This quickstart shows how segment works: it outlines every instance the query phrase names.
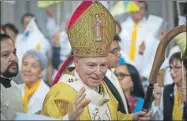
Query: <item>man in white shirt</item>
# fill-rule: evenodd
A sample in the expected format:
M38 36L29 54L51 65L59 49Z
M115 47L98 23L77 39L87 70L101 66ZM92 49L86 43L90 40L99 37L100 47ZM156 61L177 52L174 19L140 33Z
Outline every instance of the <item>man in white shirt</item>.
M0 111L1 115L1 120L14 120L17 112L23 112L23 106L21 100L21 92L18 88L16 84L12 81L12 77L16 76L18 72L18 59L16 55L16 51L13 40L11 40L9 36L5 34L1 34L0 36L1 48L1 69L0 78L1 96L1 107Z
M122 23L122 33L121 31L120 36L122 39L121 43L120 41L120 46L122 50L122 57L124 57L127 62L130 63L136 67L140 73L141 77L147 79L149 78L150 73L154 57L159 40L158 36L160 31L160 29L163 23L163 19L157 16L149 15L148 14L148 9L147 2L142 0L143 1L140 0L137 5L139 6L140 10L131 13L131 16L128 17L126 21ZM140 50L144 47L143 51Z

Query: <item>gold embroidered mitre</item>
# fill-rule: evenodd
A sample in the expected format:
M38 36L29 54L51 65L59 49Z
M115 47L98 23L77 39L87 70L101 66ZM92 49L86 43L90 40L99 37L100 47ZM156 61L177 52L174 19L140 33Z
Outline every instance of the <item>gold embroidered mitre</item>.
M83 57L97 57L106 56L108 55L111 44L112 41L115 34L115 24L114 19L110 13L102 4L97 1L94 2L90 1L83 1L75 11L71 18L70 22L68 26L68 35L73 52L74 56Z

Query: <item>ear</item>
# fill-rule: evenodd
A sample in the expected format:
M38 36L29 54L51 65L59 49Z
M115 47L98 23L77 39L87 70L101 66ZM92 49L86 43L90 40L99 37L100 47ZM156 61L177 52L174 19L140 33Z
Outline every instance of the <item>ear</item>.
M42 77L42 71L40 71L39 74L38 78L41 79Z
M39 79L43 78L42 77L42 74L39 74Z
M133 82L131 77L130 76L131 82L130 83L133 89Z
M75 65L76 68L78 65L79 59L76 57L74 57L73 61Z

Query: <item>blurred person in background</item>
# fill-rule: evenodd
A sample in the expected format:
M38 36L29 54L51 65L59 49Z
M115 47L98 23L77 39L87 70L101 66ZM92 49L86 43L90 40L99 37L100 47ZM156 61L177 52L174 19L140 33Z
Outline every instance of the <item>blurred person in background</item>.
M0 111L1 115L1 120L14 120L17 112L23 112L23 106L21 102L21 92L16 84L12 81L12 77L16 76L18 73L18 59L16 55L16 49L13 41L8 35L4 34L0 34L1 52L0 57L1 55L1 72L0 77L1 103L1 107Z
M4 25L4 27L6 34L8 34L15 43L15 41L17 36L19 32L15 25L10 23L8 23Z
M44 55L39 52L35 50L28 50L24 55L22 60L21 75L24 82L24 84L19 85L21 90L22 96L22 101L24 108L24 112L27 113L38 113L42 108L43 102L45 97L49 90L49 88L44 82L42 78L42 72L47 66L47 61L45 55Z
M127 114L130 113L130 108L129 110L128 102L119 83L118 80L113 71L113 69L117 67L120 56L121 56L120 51L121 50L119 46L119 42L121 41L120 37L116 34L114 37L112 42L111 45L109 53L107 57L108 63L107 61L108 67L106 74L104 78L104 80L107 85L118 102L119 103L118 107L118 111L122 111L120 112L125 113Z
M130 13L131 16L128 17L126 21L122 23L122 32L119 34L122 39L120 46L122 50L121 55L122 53L122 57L124 57L126 62L131 64L136 67L140 74L142 82L145 88L145 90L148 83L147 79L148 79L150 74L152 65L156 51L157 46L160 38L158 36L161 29L163 23L163 19L157 16L152 15L148 14L148 5L146 1L142 0L141 0L136 3L140 9L139 11L135 11Z
M64 32L57 32L53 35L52 42L53 40L53 45L52 49L53 53L52 58L53 56L52 61L54 69L56 69L57 70L59 65L69 56L71 55L71 48L67 34Z
M186 72L185 68L182 68L183 65L181 56L181 52L177 52L172 55L169 61L169 68L171 76L173 80L173 83L171 84L166 85L162 88L158 85L160 84L154 84L154 88L153 93L155 99L154 100L152 104L153 119L156 120L183 120L183 119L185 120L187 115L184 112L185 108L184 103L184 96L182 90L182 89L184 82L182 81L186 81L186 78L183 79L183 73L186 74Z
M115 70L115 74L117 77L119 81L124 93L126 96L127 97L131 112L134 113L141 111L144 101L144 91L140 78L140 76L136 68L130 64L126 64L128 63L124 64L118 65L116 69Z
M34 49L41 52L42 54L46 55L47 59L47 67L43 72L42 77L48 85L51 85L52 77L52 67L51 60L52 56L51 45L48 39L43 35L38 26L36 23L37 23L37 19L36 18L33 14L29 13L27 13L23 15L21 19L21 22L23 26L24 32L18 35L16 41L16 46L18 50L18 58L20 59L19 63L20 69L22 64L22 62L21 61L23 57L23 56L26 52L27 51L31 49ZM22 79L21 78L20 73L19 76L18 80ZM19 82L22 83L24 82Z
M52 64L54 69L53 70L53 75L55 75L57 71L60 64L63 63L66 58L71 55L71 51L72 51L70 43L66 32L67 28L67 26L66 26L64 31L60 32L59 29L59 25L58 27L54 16L53 13L52 9L49 6L47 9L46 7L47 22L46 27L47 25L47 29L52 46Z

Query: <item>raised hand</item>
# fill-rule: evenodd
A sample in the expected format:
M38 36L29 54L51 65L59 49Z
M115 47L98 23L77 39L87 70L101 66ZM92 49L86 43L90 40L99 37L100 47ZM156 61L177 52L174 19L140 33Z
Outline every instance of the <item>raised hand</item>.
M144 54L145 46L145 42L142 42L140 46L139 47L139 54L143 55Z
M72 109L70 111L68 115L68 119L71 120L77 120L77 118L81 115L84 110L84 109L90 102L90 100L87 100L83 102L84 99L86 95L85 92L85 88L83 88L78 92L78 96L77 97L73 103Z

